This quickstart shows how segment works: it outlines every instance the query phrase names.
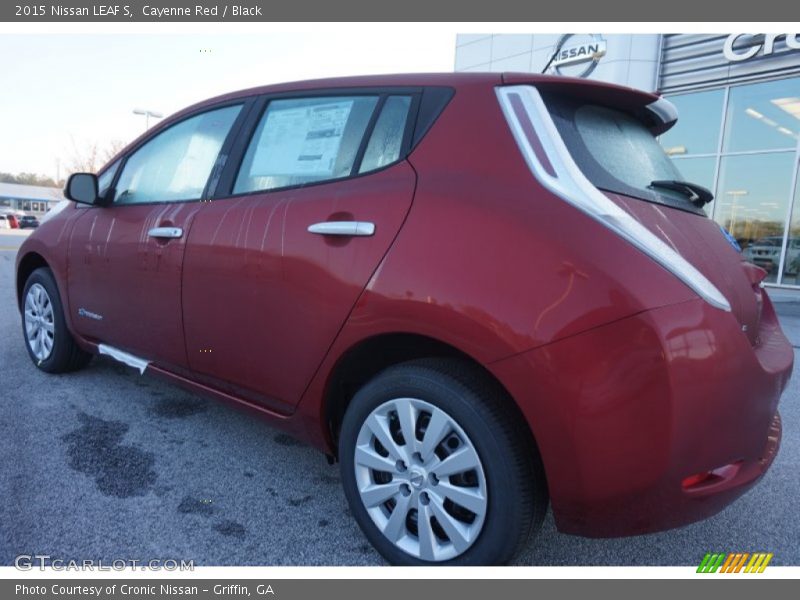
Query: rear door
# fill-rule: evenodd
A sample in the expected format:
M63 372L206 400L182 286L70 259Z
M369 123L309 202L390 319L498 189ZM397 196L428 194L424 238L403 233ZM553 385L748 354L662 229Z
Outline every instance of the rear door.
M297 97L264 99L265 105L251 125L253 135L240 139L239 164L228 170L213 201L197 214L187 246L183 282L187 349L191 368L210 385L283 413L292 410L398 231L410 207L416 180L414 171L404 160L417 95L416 91L377 92L306 94Z
M101 176L101 191L109 195L108 205L83 208L84 213L77 221L70 237L68 291L77 332L88 339L131 352L145 359L171 366L187 366L181 310L181 276L186 241L194 216L202 206L207 183L227 138L242 110L242 104L234 104L191 116L170 126L142 144L120 164L113 165Z

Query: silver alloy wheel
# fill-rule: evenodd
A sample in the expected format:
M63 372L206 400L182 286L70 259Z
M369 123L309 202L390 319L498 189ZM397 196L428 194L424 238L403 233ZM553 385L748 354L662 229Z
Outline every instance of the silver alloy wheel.
M34 356L41 362L48 359L52 352L54 340L54 315L52 302L45 288L40 283L34 283L28 290L25 301L24 318L27 342Z
M487 486L482 463L472 442L455 420L444 411L425 401L409 398L398 398L386 402L373 410L362 425L356 443L354 461L356 483L362 501L373 522L388 540L407 553L422 560L434 562L449 560L460 555L473 545L481 532L488 506Z

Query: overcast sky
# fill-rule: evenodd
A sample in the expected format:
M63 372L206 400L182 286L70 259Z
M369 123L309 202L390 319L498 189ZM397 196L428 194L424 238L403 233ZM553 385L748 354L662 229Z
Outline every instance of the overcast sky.
M411 44L407 29L398 30L396 34L364 28L363 33L343 35L336 32L203 35L199 34L104 35L0 35L0 54L3 58L3 89L0 93L0 172L33 172L55 177L59 158L62 178L76 146L93 142L104 146L112 140L130 141L144 130L144 117L131 114L137 106L168 114L210 96L252 86L300 79L370 73L453 71L456 35L450 34L417 36Z

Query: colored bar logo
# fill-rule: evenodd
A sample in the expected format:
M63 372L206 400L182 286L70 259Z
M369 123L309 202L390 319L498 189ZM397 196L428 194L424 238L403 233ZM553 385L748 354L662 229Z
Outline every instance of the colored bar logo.
M746 573L763 573L773 556L773 553L706 553L703 559L697 569L696 573L737 573L741 572Z

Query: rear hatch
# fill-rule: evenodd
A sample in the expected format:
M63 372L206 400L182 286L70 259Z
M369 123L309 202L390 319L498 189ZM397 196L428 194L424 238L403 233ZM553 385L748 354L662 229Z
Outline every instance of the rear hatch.
M762 300L761 282L766 272L747 262L730 236L706 214L711 193L686 180L659 145L656 136L674 124L674 120L657 118L649 107L657 100L657 96L616 86L553 78L535 78L533 83L572 159L593 186L702 274L728 301L731 311L752 343L756 345ZM528 83L531 76L505 76L505 83Z

